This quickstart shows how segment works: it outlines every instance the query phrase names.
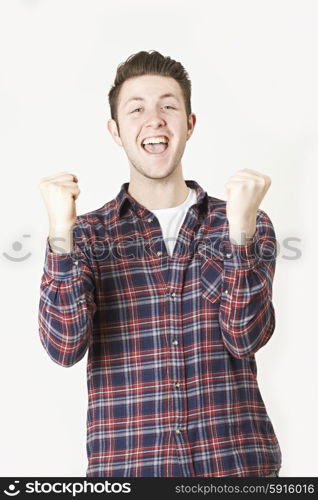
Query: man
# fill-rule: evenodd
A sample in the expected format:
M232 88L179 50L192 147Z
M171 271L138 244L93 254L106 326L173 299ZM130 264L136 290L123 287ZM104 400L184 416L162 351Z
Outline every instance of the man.
M75 201L79 195L78 178L68 171L41 179L40 186L49 217L49 227L39 309L39 330L41 342L54 362L66 367L74 365L88 352L87 476L165 477L182 476L276 476L281 466L281 451L257 384L255 354L270 338L275 328L275 316L271 299L275 262L276 238L269 216L258 208L270 185L269 177L251 169L240 169L226 184L227 201L211 197L195 180L183 180L181 161L187 140L191 137L196 120L190 104L191 84L186 72L181 64L155 51L142 51L132 56L118 67L114 85L109 94L111 113L107 128L117 144L125 149L130 169L130 182L123 183L117 196L100 208L80 216L76 215Z

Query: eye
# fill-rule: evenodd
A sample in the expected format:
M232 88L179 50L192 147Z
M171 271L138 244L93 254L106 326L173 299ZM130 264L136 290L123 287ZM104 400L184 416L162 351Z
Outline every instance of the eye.
M143 109L139 107L139 108L134 109L131 113L135 113L137 111ZM163 107L168 108L175 109L175 108L169 105L167 105Z

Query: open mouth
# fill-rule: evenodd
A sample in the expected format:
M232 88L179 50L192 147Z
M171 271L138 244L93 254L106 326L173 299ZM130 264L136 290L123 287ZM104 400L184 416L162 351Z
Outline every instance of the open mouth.
M147 144L142 143L141 146L146 153L153 155L160 155L164 153L165 153L168 148L169 144L169 142L168 138L165 138L165 142L161 141L160 143L159 141L146 143Z

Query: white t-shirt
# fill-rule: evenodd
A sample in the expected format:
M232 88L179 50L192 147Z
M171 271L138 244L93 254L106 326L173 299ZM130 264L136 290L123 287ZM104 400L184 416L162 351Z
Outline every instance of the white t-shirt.
M197 199L195 190L188 187L189 191L188 195L185 201L179 205L170 208L154 209L151 210L155 215L158 219L162 230L163 236L164 241L168 252L170 256L172 256L174 248L179 232L184 220L189 207L196 203Z

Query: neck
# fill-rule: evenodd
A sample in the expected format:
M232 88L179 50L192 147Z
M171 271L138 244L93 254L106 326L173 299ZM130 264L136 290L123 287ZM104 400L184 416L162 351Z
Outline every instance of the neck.
M128 188L128 193L139 203L150 210L169 208L179 205L185 201L189 193L189 189L184 180L181 171L179 174L175 171L172 175L162 179L155 179L146 177L141 175L136 178L135 176L131 176Z

